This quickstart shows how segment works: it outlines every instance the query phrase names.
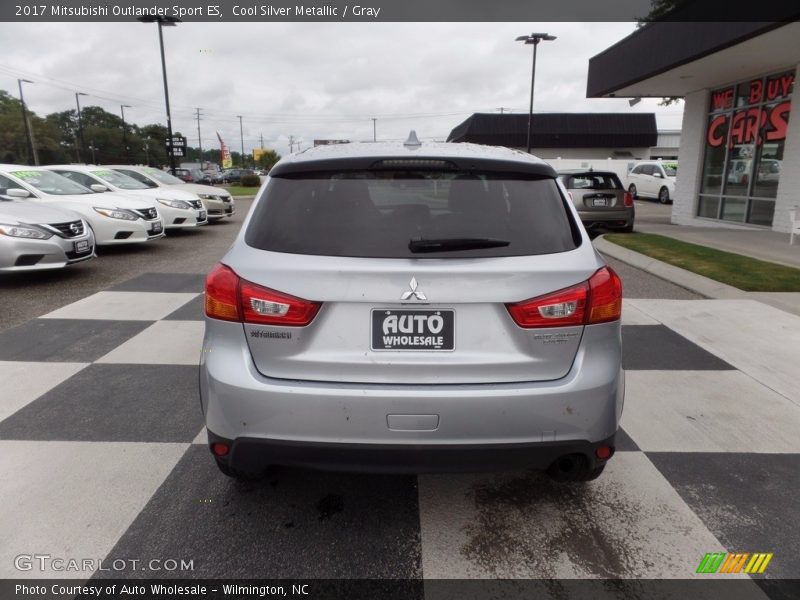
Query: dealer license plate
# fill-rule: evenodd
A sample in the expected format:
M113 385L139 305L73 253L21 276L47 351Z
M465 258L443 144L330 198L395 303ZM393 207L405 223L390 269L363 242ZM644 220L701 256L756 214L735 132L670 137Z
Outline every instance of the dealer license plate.
M454 350L454 310L409 310L373 309L371 313L371 349L377 351L422 351L427 350L450 351Z
M90 252L91 248L88 240L82 240L73 242L74 246L74 253L78 254Z
M206 211L200 211L198 218L199 221L203 221L206 220L207 216Z
M152 224L150 231L151 234L158 234L162 233L163 229L163 225L160 221Z

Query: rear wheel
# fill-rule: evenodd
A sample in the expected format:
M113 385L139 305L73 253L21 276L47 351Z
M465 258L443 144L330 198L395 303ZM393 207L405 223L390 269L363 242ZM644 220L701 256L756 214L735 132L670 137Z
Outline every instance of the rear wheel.
M659 190L658 199L661 204L667 204L670 202L669 193L668 189L665 187L663 187Z
M622 232L627 233L632 233L634 230L634 225L632 221L629 225L627 225L621 229Z
M598 465L593 468L589 468L589 463L587 457L577 454L564 456L555 461L547 470L547 474L555 481L565 483L575 483L591 481L598 478L602 473L605 468L606 463Z
M217 466L222 473L227 476L234 479L244 481L253 481L261 479L264 474L239 470L231 467L227 464L217 459L215 459Z
M634 199L638 198L636 185L632 184L631 184L628 189L629 192Z

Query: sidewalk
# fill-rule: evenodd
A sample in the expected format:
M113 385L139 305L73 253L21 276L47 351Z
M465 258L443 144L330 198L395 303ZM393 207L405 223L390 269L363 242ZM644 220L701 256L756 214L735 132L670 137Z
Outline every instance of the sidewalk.
M800 244L788 245L789 235L765 230L741 230L693 227L649 222L636 224L636 231L657 234L688 242L800 269ZM722 299L747 299L756 300L796 315L800 315L800 293L780 292L747 292L657 260L609 242L601 236L593 241L598 251L709 298Z

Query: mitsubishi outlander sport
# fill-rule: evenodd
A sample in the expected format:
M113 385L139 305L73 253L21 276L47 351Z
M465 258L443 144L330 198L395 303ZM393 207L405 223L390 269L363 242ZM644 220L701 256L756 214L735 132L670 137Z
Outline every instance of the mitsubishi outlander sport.
M282 159L272 170L232 247L206 279L206 326L201 363L200 390L211 452L222 472L233 477L256 477L271 465L396 472L470 471L515 468L545 469L558 480L583 481L598 477L613 454L624 394L624 373L621 367L621 282L592 246L573 205L552 167L527 154L502 148L465 144L419 143L413 133L405 143L323 145Z

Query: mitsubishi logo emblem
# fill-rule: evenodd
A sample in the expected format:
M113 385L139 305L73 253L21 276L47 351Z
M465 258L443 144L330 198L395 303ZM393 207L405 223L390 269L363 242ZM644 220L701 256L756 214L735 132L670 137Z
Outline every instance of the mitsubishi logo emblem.
M418 290L418 284L414 276L412 278L409 285L410 286L410 290L404 292L401 297L401 300L409 300L412 296L418 300L424 301L428 299L422 291Z

